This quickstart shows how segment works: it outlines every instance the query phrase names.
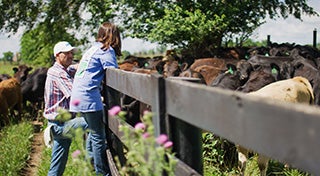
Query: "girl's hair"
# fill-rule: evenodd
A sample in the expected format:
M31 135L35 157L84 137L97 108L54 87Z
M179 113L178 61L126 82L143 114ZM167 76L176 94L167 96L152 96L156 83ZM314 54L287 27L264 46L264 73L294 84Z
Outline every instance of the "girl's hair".
M121 56L121 41L120 34L119 30L116 25L113 24L108 22L104 22L99 28L96 40L97 42L101 42L103 45L101 49L109 49L110 46L114 49L117 56Z

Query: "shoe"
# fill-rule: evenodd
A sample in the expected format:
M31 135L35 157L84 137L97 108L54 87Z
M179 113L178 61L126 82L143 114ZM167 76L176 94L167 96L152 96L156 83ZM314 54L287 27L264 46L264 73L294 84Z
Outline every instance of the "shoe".
M53 144L53 135L51 129L51 127L54 125L49 125L44 131L44 142L46 146L46 147L51 148L52 148Z

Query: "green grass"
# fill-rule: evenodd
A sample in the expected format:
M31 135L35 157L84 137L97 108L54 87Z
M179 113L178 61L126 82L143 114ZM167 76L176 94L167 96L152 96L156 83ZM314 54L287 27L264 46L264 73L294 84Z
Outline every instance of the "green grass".
M239 175L239 170L237 164L237 156L235 159L235 153L234 146L230 145L230 142L213 135L212 133L203 133L203 148L204 170L204 176L230 176ZM275 160L271 160L268 167L267 174L269 176L309 176L312 175L294 168L287 168L281 163ZM260 174L257 162L257 154L248 159L246 169L245 176L259 176Z
M31 123L27 121L24 121L18 124L13 124L9 126L3 128L0 133L0 175L13 176L19 175L19 171L24 167L29 155L31 149L33 133L33 127Z
M0 61L0 74L7 74L11 76L13 76L14 72L13 71L13 67L14 67L18 66L16 64L12 64L8 62L6 62Z

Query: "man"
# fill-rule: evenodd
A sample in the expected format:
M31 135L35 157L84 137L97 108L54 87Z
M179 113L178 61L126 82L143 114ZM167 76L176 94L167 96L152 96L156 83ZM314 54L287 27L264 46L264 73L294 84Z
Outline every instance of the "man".
M71 139L65 136L67 134L73 129L81 127L81 128L86 129L89 127L83 117L73 118L67 120L62 118L61 109L69 110L70 97L73 79L76 69L77 65L71 65L73 60L73 52L75 48L65 41L61 41L54 46L54 50L55 62L52 67L50 67L47 73L44 96L45 102L44 116L48 121L48 127L45 131L45 133L50 133L50 136L53 136L52 152L50 168L47 176L62 176L67 162Z

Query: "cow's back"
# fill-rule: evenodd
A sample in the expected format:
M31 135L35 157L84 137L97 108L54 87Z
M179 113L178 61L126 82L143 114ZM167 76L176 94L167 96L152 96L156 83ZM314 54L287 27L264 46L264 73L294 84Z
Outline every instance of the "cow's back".
M268 85L254 92L248 93L251 95L268 98L275 100L290 102L296 103L300 103L313 104L314 98L312 87L310 83L306 78L302 77L293 77L295 78L275 82Z

